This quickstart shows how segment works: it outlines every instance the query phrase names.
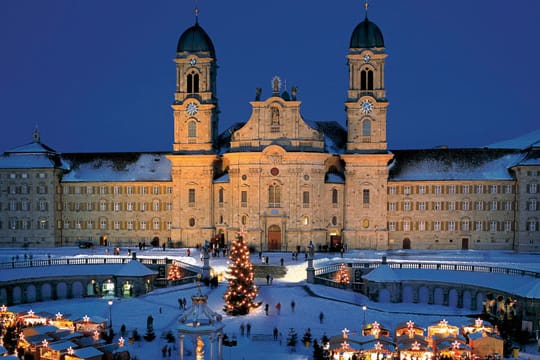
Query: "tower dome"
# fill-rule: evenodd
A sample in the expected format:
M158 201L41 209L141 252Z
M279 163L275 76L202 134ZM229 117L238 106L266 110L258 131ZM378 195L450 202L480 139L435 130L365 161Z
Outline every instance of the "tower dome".
M368 20L367 16L362 22L357 25L352 34L350 42L350 48L379 48L384 47L384 41L382 33L378 26L374 23Z
M183 52L189 52L193 53L200 52L209 52L211 57L215 57L215 51L214 46L210 38L204 29L196 22L193 26L187 29L180 37L178 41L177 50L178 53Z

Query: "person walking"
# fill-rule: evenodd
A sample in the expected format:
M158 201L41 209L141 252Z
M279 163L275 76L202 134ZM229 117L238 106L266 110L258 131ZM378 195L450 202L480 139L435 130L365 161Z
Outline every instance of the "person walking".
M242 336L244 336L245 330L245 326L243 322L242 322L240 326L241 337Z
M323 312L320 312L319 316L320 324L322 324L324 319L324 315Z
M291 302L291 311L294 312L295 308L295 302L293 299Z
M279 316L280 314L281 306L280 302L278 302L275 307L276 307L277 313Z
M278 331L277 327L274 327L273 332L273 336L274 340L278 340Z
M246 325L246 334L248 338L250 337L251 329L251 324L248 322Z
M269 303L265 304L265 312L268 317L269 308L269 304L267 304Z
M267 285L271 284L270 283L270 274L267 274L266 277Z

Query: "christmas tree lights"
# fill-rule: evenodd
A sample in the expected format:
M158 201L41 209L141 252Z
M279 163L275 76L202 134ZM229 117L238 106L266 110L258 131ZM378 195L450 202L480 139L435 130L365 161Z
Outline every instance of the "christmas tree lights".
M343 262L340 266L340 268L336 275L337 279L336 279L340 284L345 285L350 283L349 274L348 270L345 264Z
M229 267L227 271L227 277L229 285L227 290L224 295L225 304L224 311L231 315L245 315L249 313L251 309L261 305L253 301L258 294L258 290L254 282L254 276L253 265L250 260L249 255L249 250L243 237L240 233L233 242L229 256Z

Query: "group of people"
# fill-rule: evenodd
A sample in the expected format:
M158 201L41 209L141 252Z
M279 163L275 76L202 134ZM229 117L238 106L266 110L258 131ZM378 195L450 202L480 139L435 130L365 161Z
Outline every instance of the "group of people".
M251 333L251 325L248 321L247 325L242 322L240 326L240 330L241 336L245 336L250 337Z
M178 298L179 309L182 310L186 310L187 305L187 301L185 297L183 298Z

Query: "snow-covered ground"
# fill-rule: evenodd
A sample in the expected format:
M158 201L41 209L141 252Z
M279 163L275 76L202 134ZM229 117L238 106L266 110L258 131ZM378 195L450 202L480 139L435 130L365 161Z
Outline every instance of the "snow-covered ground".
M310 359L312 351L299 342L294 353L285 345L289 329L294 328L300 340L308 327L315 338L319 339L325 334L329 336L340 334L345 327L352 332L359 332L363 322L377 322L392 330L397 323L410 320L421 326L426 327L443 319L456 326L471 322L471 311L442 306L404 303L400 304L384 304L372 302L359 293L316 285L306 285L306 261L293 261L289 253L265 253L270 259L270 264L279 264L280 258L284 257L287 274L285 278L274 280L272 285L266 285L266 279L257 279L259 290L258 300L270 304L270 314L266 317L263 306L247 316L233 317L222 313L223 297L227 284L223 282L214 290L203 287L203 292L208 295L208 304L215 311L224 314L225 332L229 337L236 335L239 344L235 347L224 347L223 359L274 359ZM153 342L140 341L128 346L130 353L140 359L161 359L161 349L166 341L160 336L171 330L175 333L177 320L181 313L178 307L178 298L186 297L189 306L191 296L197 292L196 286L190 285L160 289L141 297L129 299L116 299L112 307L112 321L117 337L122 324L126 326L129 337L134 328L143 336L145 332L147 315L153 315L154 327L157 337ZM385 253L372 251L349 251L344 257L366 260L379 260L386 253L388 260L415 261L442 261L485 264L531 270L540 272L540 256L536 254L517 254L510 252L470 251L398 251ZM22 312L31 310L65 314L109 317L109 306L104 299L86 298L33 303L10 307L11 311ZM31 256L37 258L50 256L106 256L104 248L88 249L62 248L58 249L34 250L8 249L0 250L0 262L15 256ZM139 257L161 255L200 265L199 254L192 248L191 257L186 257L186 249L150 249L143 251L133 249ZM278 328L283 341L253 341L240 335L240 325L250 322L252 334L271 334L274 327ZM227 258L211 258L211 266L218 271L224 271L227 267ZM534 345L530 345L519 356L524 359L540 359ZM332 260L341 261L340 257L324 253L316 255L317 264ZM281 314L277 314L275 306L279 301L282 305ZM252 257L253 264L261 261L255 253ZM324 315L323 324L318 320L321 311ZM290 305L293 299L296 305L293 313ZM178 358L177 351L173 349L172 358ZM362 311L362 305L366 305L368 310ZM121 249L125 255L127 249Z

